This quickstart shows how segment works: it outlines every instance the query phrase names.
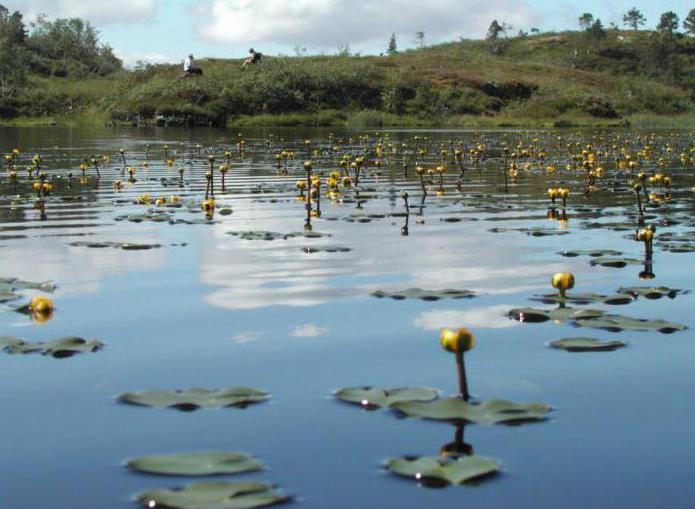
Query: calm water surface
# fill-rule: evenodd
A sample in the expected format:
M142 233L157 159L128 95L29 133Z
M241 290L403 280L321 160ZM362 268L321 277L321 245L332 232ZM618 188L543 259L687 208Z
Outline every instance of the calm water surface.
M17 301L1 305L0 334L38 342L71 335L99 339L107 345L99 352L59 360L47 356L0 354L0 506L10 509L135 507L134 494L149 489L178 486L197 479L144 476L125 469L124 460L142 455L205 450L249 451L270 468L231 479L272 481L304 508L538 507L687 509L694 506L695 344L692 329L674 333L577 329L566 323L521 324L505 316L512 307L543 306L529 299L548 290L550 274L572 270L578 282L574 292L612 294L621 286L652 285L695 290L694 255L655 248L653 281L640 281L641 264L617 268L591 266L588 257L565 258L557 252L574 249L614 249L641 261L644 246L631 239L636 219L634 196L611 166L596 190L586 194L582 172L565 173L566 151L555 174L524 170L505 194L499 143L540 138L542 145L560 154L556 137L609 146L617 135L631 141L643 133L501 132L390 132L384 144L413 143L413 135L427 136L434 151L421 158L430 166L437 164L439 144L454 140L470 148L484 136L490 154L482 170L468 169L460 192L455 189L456 169L445 174L446 195L437 196L434 184L422 206L420 184L411 167L405 178L400 157L365 172L357 198L351 189L339 200L322 199L322 216L311 221L318 238L295 237L270 241L242 239L229 233L262 230L281 233L303 232L306 213L293 185L303 174L304 138L311 138L315 147L329 148L328 131L243 131L247 154L234 157L223 195L217 174L217 210L230 206L234 213L207 222L197 206L205 193L206 156L236 144L237 131L2 129L0 135L2 153L19 146L24 155L42 153L49 175L62 175L41 219L25 182L17 199L4 170L0 179L0 276L56 282L54 318L41 326L13 310ZM470 486L429 489L386 472L381 465L387 457L435 454L454 437L454 425L398 417L387 411L368 412L333 400L331 392L343 386L430 386L450 395L457 390L453 358L438 347L439 328L465 326L476 332L477 346L466 357L472 393L478 398L548 403L555 409L547 422L517 426L466 426L465 439L479 455L495 457L504 465L500 475ZM129 390L248 386L270 391L272 401L247 408L185 412L120 405L115 397ZM647 221L658 225L658 234L695 230L692 168L677 167L677 153L692 146L690 134L660 132L653 144L673 143L676 151L661 170L674 177L671 201L647 212ZM669 320L694 327L695 293L657 300L639 299L626 306L589 305L631 317ZM412 289L467 289L479 294L473 299L435 301L376 299L371 291ZM576 354L548 348L549 341L576 336L626 340L630 346L614 352ZM134 204L141 194L182 196L183 208L163 208L175 223L127 220L158 207ZM571 187L566 224L547 218L549 184ZM99 153L111 156L100 180L79 181L81 159ZM359 143L359 133L335 133L343 150L357 154L375 145L375 135ZM80 241L152 243L162 247L140 251L70 245ZM179 183L180 152L173 169L163 165L163 144L178 152L181 140L186 143L184 184ZM299 152L287 175L277 172L274 154L285 147ZM492 228L565 228L566 235L535 236ZM335 171L340 156L327 153L313 158L316 170ZM129 184L118 157L121 146L137 172L137 182ZM400 235L405 220L401 190L410 193L409 236ZM146 143L151 144L149 169L143 168ZM322 252L321 247L342 247L350 251ZM125 183L120 193L113 189L117 178ZM37 292L23 291L19 304Z

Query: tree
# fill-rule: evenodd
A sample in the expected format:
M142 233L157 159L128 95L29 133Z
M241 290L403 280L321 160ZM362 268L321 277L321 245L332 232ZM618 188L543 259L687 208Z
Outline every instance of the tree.
M679 18L675 12L671 11L667 11L661 15L659 23L656 28L659 33L665 36L670 37L677 31L679 24Z
M685 31L691 35L695 35L695 9L691 9L688 15L684 20L682 25Z
M398 52L397 47L397 43L395 33L392 33L392 34L389 40L387 50L387 54L391 56L396 55Z
M20 87L25 83L26 77L27 59L28 55L25 47L26 33L21 13L16 11L11 14L4 6L0 4L0 98L7 98L15 95Z
M594 22L589 29L590 35L596 46L596 51L600 50L599 49L600 41L606 37L606 32L600 19L597 18Z
M594 22L594 18L592 14L587 12L582 14L578 17L578 21L581 28L585 30L589 30L593 24Z
M350 56L351 52L350 42L346 42L345 44L338 44L337 49L337 56L343 56L345 57Z
M642 26L646 23L646 19L644 15L635 7L631 7L623 16L623 24L631 28L636 31Z
M489 51L493 54L499 54L503 52L504 48L503 42L500 38L500 34L504 32L503 26L499 24L497 20L493 20L488 30L486 38L488 45Z
M487 37L486 37L488 41L493 41L498 40L500 35L504 30L503 26L499 24L497 20L493 20L489 28L487 33Z
M417 31L415 34L415 42L417 46L421 49L425 47L425 41L424 43L425 37L425 32L423 31Z

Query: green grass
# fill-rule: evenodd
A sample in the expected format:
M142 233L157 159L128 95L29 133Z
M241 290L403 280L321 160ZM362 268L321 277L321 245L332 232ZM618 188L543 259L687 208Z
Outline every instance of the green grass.
M503 53L492 55L486 42L464 40L401 53L391 57L322 56L308 57L267 57L257 66L242 69L240 60L207 59L199 62L205 73L203 77L183 78L179 66L160 65L136 72L125 72L102 78L33 78L18 110L22 117L36 117L38 122L77 123L154 123L165 118L172 124L248 126L336 126L361 127L450 125L470 127L501 126L536 127L600 125L668 125L671 120L679 125L692 126L694 94L695 40L681 37L670 48L668 58L653 56L660 40L651 32L611 31L597 53L585 34L575 32L555 33L505 40ZM13 122L30 122L24 118Z

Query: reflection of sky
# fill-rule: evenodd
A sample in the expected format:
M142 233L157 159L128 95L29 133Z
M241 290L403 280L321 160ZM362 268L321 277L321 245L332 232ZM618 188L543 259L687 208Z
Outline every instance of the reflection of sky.
M164 265L166 258L166 247L144 251L125 251L121 249L109 248L98 249L83 247L74 247L67 244L74 239L56 239L52 240L39 238L6 243L2 250L4 260L9 262L3 272L12 271L2 276L22 278L31 281L54 281L58 286L57 295L69 295L98 292L100 288L100 280L105 276L123 275L131 271L156 269ZM157 243L157 235L149 235L146 237L128 236L127 242ZM113 236L103 240L116 240ZM92 242L95 237L88 237Z
M410 237L401 237L399 231L402 218L376 219L369 223L350 223L343 221L314 221L315 232L332 233L332 237L319 239L296 238L270 241L245 241L226 234L231 230L269 230L284 233L302 231L302 204L293 204L274 214L267 210L257 210L257 216L239 214L232 223L216 225L214 242L201 253L200 268L202 282L218 288L207 296L207 302L228 309L248 309L275 305L298 306L313 306L337 299L366 295L377 289L392 290L416 287L428 290L465 289L487 294L508 294L539 287L534 281L564 267L563 260L548 264L532 261L527 236L521 234L489 234L489 222L467 223L463 232L460 224L453 226L435 220L437 210L429 211L426 225L411 226ZM305 254L301 248L306 246L337 245L353 248L351 252L329 254L323 253ZM350 207L336 207L324 209L324 217L342 217L354 212ZM364 206L371 213L380 206L369 203Z

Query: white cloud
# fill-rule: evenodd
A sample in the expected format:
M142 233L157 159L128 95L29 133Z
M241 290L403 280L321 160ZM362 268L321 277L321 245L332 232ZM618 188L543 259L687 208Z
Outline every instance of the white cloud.
M165 55L160 53L134 53L122 52L116 49L115 53L117 57L123 61L126 68L133 68L140 61L149 64L153 64L166 63L171 61L171 59Z
M432 0L417 4L402 0L213 0L204 8L198 8L194 13L205 16L209 20L198 28L201 37L212 42L245 43L307 44L325 48L333 48L346 42L354 44L385 42L391 32L401 34L411 42L415 31L425 31L427 41L448 40L462 36L483 36L493 18L517 27L528 27L537 19L534 11L524 1L502 0L491 2L480 0Z
M458 327L481 328L504 328L513 327L520 324L508 318L507 313L516 306L503 304L494 306L464 310L435 310L422 313L415 318L414 325L428 331L437 331L444 327L456 328Z
M313 324L305 324L295 327L292 333L292 337L312 338L317 337L324 335L328 332L327 328L320 327Z
M157 4L156 0L125 0L102 2L98 2L94 0L19 0L12 3L12 8L22 12L27 20L33 20L37 14L45 14L52 18L69 18L74 17L85 18L98 25L144 21L153 18L156 12Z
M240 344L252 342L258 340L263 334L263 332L255 331L246 331L238 334L233 337L233 339L235 342Z

